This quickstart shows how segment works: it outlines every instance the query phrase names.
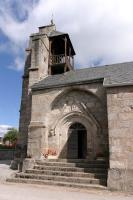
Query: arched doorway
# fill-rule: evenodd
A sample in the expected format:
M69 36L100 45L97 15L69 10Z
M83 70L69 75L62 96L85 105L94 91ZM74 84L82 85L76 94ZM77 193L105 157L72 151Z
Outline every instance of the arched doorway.
M69 127L68 133L67 150L67 158L70 159L84 159L86 158L87 150L87 131L85 127L80 123L77 122L73 124Z

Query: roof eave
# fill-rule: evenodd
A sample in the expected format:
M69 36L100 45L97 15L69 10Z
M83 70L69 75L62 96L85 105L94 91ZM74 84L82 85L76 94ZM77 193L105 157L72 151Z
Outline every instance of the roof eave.
M133 86L133 83L118 83L104 84L103 82L103 86L106 88L118 87L129 86Z
M83 81L80 81L71 83L67 83L54 85L40 86L36 87L38 86L35 86L31 87L32 91L37 91L41 90L50 89L64 87L72 86L79 85L83 85L89 83L87 84L99 82L103 83L103 78L98 78L100 79L95 79Z
M72 52L73 56L76 55L75 51L69 36L67 33L61 33L63 34L52 36L47 36L50 38L60 37L65 36L67 37L72 48Z

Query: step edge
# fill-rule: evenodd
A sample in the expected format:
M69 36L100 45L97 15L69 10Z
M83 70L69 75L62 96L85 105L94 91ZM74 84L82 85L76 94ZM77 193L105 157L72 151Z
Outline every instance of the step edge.
M42 175L28 174L24 173L22 174L18 173L17 175L18 175L22 176L20 175L25 176L34 176L39 177L43 177L47 178L45 177L55 178L56 176L57 179L60 178L70 179L71 178L66 176L62 176L48 175ZM83 177L72 177L74 180L74 178L78 180L87 180L85 179L90 180L95 180L93 181L97 180L95 181L104 180L106 181L106 179L101 179L95 178L85 177L81 178ZM19 178L21 178L20 176Z
M8 182L13 182L13 180L18 181L24 181L29 182L27 181L31 182L29 181L34 182L32 181L43 183L56 183L68 185L83 186L87 186L92 188L96 187L101 189L105 189L106 191L107 187L99 184L89 184L85 183L87 184L79 183L73 183L58 181L44 180L29 179L25 179L21 178L17 179L19 178L9 178L5 180Z
M93 173L89 172L85 172L71 171L73 172L69 171L71 172L63 171L59 171L45 170L32 169L28 169L26 171L31 171L35 172L33 171L38 172L43 172L41 171L45 172L49 172L60 173L70 174L69 173L73 174L77 175L75 174L80 175L88 175L86 174L91 175L107 175L107 173L103 173L97 172L99 173L95 173L91 172ZM27 173L29 172L25 172Z

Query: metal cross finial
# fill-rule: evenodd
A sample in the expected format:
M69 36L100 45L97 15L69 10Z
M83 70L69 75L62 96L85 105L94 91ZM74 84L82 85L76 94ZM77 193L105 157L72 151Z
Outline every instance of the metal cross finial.
M52 14L51 25L53 25L54 24L53 19L53 12Z

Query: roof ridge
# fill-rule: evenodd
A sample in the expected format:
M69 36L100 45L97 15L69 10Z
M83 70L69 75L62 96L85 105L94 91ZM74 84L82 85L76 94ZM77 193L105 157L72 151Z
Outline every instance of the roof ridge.
M91 67L86 67L73 70L76 71L80 71L81 70L94 68L92 69L97 68L101 67L99 68L103 67L102 68L111 66L120 65L128 64L133 63L133 61L128 61L130 62L125 62L115 63L102 65L93 66Z

